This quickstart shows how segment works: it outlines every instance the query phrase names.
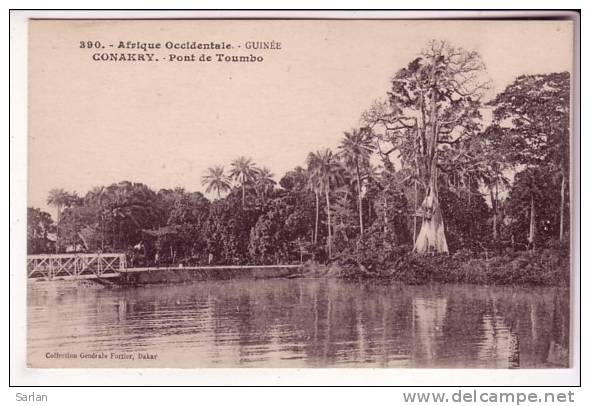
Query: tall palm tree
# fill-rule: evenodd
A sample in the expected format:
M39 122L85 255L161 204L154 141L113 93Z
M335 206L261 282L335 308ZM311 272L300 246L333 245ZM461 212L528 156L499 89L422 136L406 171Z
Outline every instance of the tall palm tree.
M234 160L231 164L232 168L229 173L230 177L240 184L242 191L242 207L246 206L245 205L245 188L246 184L254 181L256 177L259 172L259 170L255 165L251 158L241 156Z
M218 198L220 198L221 192L225 192L231 189L231 185L229 176L225 175L223 166L214 166L209 168L208 168L202 178L202 186L206 186L206 192L209 193L213 190L217 190Z
M308 154L307 162L310 173L311 182L316 185L317 189L325 194L327 207L327 214L328 220L327 224L328 234L328 257L332 258L332 235L331 224L330 201L330 193L331 187L334 187L341 183L343 176L343 168L336 155L329 149Z
M305 175L307 180L307 188L314 192L315 198L316 207L315 216L315 224L313 236L313 245L317 244L318 231L319 217L319 197L321 192L317 181L317 177L312 177L312 164L311 162L314 158L312 152L308 156L307 161L308 167L305 171Z
M351 132L345 132L342 140L339 146L340 151L339 153L347 170L355 177L357 189L359 221L360 231L363 234L362 196L362 187L361 168L366 168L369 164L370 157L374 150L371 137L369 132L363 129L359 130L355 129Z
M69 205L71 199L71 195L63 189L59 188L55 188L50 190L48 195L47 202L50 205L55 207L57 211L56 220L56 254L59 250L59 229L60 225L61 215L63 208Z

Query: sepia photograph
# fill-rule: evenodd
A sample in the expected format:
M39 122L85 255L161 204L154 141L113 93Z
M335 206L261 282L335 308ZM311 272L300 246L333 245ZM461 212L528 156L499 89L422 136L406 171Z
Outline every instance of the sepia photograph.
M18 272L26 282L26 365L31 368L253 368L571 369L575 363L572 282L578 278L571 249L575 242L574 173L574 21L570 19L193 19L30 19L27 24L27 131L26 262Z

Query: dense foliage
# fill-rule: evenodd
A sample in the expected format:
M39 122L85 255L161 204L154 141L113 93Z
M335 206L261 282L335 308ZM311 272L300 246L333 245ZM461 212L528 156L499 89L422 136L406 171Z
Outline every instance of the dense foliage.
M28 220L29 252L66 251L108 251L127 252L133 264L266 264L306 262L338 262L349 274L376 275L387 269L406 281L421 276L437 279L431 272L457 275L457 280L469 281L476 277L461 276L472 258L486 256L504 258L508 268L517 269L516 251L540 250L544 255L526 257L532 271L552 261L543 250L553 246L566 253L569 234L569 73L520 76L485 106L480 99L488 87L481 75L486 71L478 54L433 41L422 54L394 75L386 100L377 102L362 115L362 127L345 132L338 148L320 150L301 157L304 166L293 168L276 181L273 173L244 155L229 163L227 172L221 164L209 168L201 179L205 192L214 198L181 189L155 191L143 184L127 181L96 187L83 196L57 189L52 190L47 200L57 213L55 225L48 214L29 207ZM492 109L492 120L486 124L480 111ZM451 252L447 259L429 260L430 255ZM476 273L485 280L490 263Z

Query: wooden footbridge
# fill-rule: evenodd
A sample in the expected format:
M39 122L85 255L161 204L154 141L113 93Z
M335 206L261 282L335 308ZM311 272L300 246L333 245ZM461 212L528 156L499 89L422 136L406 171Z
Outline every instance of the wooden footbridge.
M204 266L135 267L127 268L125 254L117 253L95 253L89 254L79 253L75 254L55 254L27 255L27 272L28 278L38 280L66 280L119 278L125 274L134 274L157 271L191 271L232 270L263 269L299 269L301 265L252 265L248 266L234 265Z
M27 272L28 278L49 280L60 279L87 279L119 277L121 272L126 269L126 263L125 254L111 253L104 253L86 254L79 253L75 254L57 254L27 255Z

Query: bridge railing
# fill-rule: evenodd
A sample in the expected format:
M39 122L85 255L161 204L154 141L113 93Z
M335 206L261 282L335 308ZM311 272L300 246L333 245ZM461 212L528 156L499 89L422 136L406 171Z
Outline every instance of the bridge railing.
M27 255L27 276L30 278L44 278L51 279L58 277L105 276L118 273L126 268L125 254L117 253L78 253L74 254L51 254Z

